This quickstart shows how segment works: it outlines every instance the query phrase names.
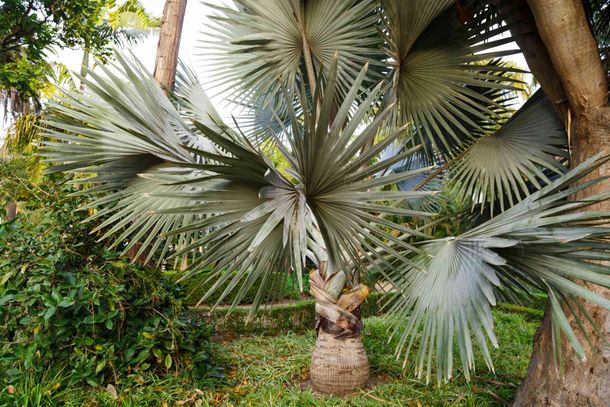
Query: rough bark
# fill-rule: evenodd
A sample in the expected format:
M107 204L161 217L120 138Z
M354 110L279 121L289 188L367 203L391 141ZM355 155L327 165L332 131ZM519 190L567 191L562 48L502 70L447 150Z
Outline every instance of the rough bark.
M539 33L547 48L552 62L562 82L574 120L572 144L572 165L576 165L593 155L610 149L610 109L606 105L607 83L594 40L589 30L581 2L577 0L529 0ZM594 348L587 348L586 361L580 361L567 342L563 339L563 371L559 371L554 365L551 344L550 316L548 311L535 337L533 353L526 378L519 390L515 402L515 406L607 406L610 399L610 351L605 345L604 337L609 339L610 329L610 315L606 309L584 302L584 307L601 330L601 337L590 326L586 326ZM610 189L610 182L605 181L574 197L578 199L585 195L605 192ZM606 165L590 175L589 179L610 175L610 167ZM585 336L571 318L571 324L583 346L587 344ZM588 210L610 210L610 202L588 207ZM605 296L610 296L610 290L600 287L588 287Z
M179 51L180 39L187 2L187 0L166 0L164 8L159 37L154 73L154 77L161 86L168 91L172 90L174 85Z
M573 329L587 351L586 360L581 362L565 339L562 342L563 355L562 372L555 367L552 353L550 321L550 312L546 312L543 322L536 335L533 353L525 380L518 391L514 406L608 406L610 402L610 350L605 344L602 337L596 334L590 325L585 325L596 351L588 347L586 339L574 321L573 317L569 318ZM572 159L575 163L580 162L605 149L610 148L610 108L601 108L580 119L577 127ZM601 307L584 302L585 308L607 339L610 339L610 313ZM606 192L610 189L610 183L605 182L587 190L587 194ZM602 176L610 176L610 166L606 165L588 177L595 178ZM610 290L602 287L588 286L594 291L607 298L610 298ZM610 205L606 201L605 204L588 207L592 210L610 210Z
M319 393L337 395L343 395L354 392L366 385L369 377L369 368L368 359L360 337L362 326L359 307L368 295L368 289L364 284L359 284L350 290L346 290L346 274L341 271L327 274L326 262L322 261L319 269L315 269L310 272L310 290L316 301L316 322L317 340L312 356L312 360L310 368L310 376L313 389Z
M344 395L366 386L369 376L369 365L367 356L361 341L360 335L348 338L337 338L332 334L320 330L317 337L316 346L313 352L310 373L311 382L314 390L323 394Z
M528 0L541 38L547 49L552 62L559 76L567 95L571 110L576 114L580 114L591 108L597 108L605 105L607 86L607 80L601 62L595 40L591 34L584 9L580 0Z

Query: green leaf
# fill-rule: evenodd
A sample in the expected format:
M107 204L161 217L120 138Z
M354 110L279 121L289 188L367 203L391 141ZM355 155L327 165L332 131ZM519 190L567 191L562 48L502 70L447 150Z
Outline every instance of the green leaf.
M64 298L59 302L57 306L60 307L67 308L72 306L73 304L74 306L75 301L69 298Z
M104 359L102 359L96 366L95 373L97 374L101 372L105 367L107 365L107 361Z
M170 354L167 354L164 361L165 367L168 369L170 369L172 365L173 360Z
M161 350L157 348L154 348L153 350L153 354L155 355L160 362L163 358L163 354Z
M47 321L54 315L55 315L57 309L54 306L48 307L44 313L44 318L45 322L49 322Z

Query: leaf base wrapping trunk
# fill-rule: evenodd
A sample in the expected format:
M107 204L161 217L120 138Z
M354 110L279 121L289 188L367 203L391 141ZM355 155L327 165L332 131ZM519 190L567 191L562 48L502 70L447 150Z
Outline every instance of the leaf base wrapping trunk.
M310 372L311 382L314 390L322 394L343 395L353 392L366 386L369 376L369 365L367 356L360 337L338 338L320 329L317 339L315 348L313 352Z

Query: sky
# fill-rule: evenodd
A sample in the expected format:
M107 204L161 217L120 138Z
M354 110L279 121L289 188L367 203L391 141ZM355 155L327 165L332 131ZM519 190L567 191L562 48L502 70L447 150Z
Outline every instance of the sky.
M237 107L228 103L214 86L209 75L212 65L205 57L205 49L201 47L201 39L213 30L211 21L206 17L213 13L213 9L198 0L188 0L180 45L180 58L194 68L206 92L220 115L229 122L232 114L236 114ZM158 36L154 33L130 49L144 64L152 73L154 65L158 40ZM65 49L51 55L49 59L59 61L75 72L79 72L82 56L82 51L78 50ZM165 0L140 0L149 13L154 16L162 16ZM507 60L512 61L522 68L527 69L526 63L521 53L504 58ZM0 110L0 143L5 131L6 125ZM207 3L218 5L230 4L231 0L207 0ZM500 47L500 49L517 49L516 45L513 43Z
M206 78L206 72L210 72L211 64L200 54L205 53L200 47L202 38L211 30L211 22L206 16L213 14L213 9L198 0L188 0L181 37L179 57L197 72L202 84L215 106L220 112L222 116L230 117L231 109L222 97L217 95L218 90L211 85L211 78ZM158 36L155 32L136 45L128 47L135 55L152 72L154 68L155 59L158 42ZM68 68L79 72L82 55L82 50L61 50L55 58L64 63ZM149 13L153 16L158 17L162 16L165 0L140 0ZM218 5L230 4L230 0L207 0L207 3Z

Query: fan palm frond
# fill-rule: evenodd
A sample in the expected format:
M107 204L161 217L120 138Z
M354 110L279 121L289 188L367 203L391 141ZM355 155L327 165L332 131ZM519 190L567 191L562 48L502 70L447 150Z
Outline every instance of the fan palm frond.
M488 201L493 212L495 203L499 203L500 211L504 211L506 206L512 206L531 193L532 189L536 190L551 182L551 177L563 174L567 169L564 164L568 157L567 148L567 136L562 123L557 116L551 104L540 90L528 100L528 102L496 131L482 136L472 145L466 148L463 156L452 168L455 185L459 193L482 201L481 211Z
M505 101L516 80L506 74L513 70L499 62L497 58L517 51L498 51L493 49L512 41L505 35L508 30L498 17L491 17L485 7L471 10L463 10L453 6L454 0L433 1L417 0L406 3L396 0L383 0L382 5L383 20L385 24L386 52L392 67L391 72L392 80L386 100L396 102L395 122L412 123L416 131L417 143L430 144L446 156L453 156L457 147L462 146L474 139L473 130L480 130L487 125L491 125L506 112ZM490 25L496 28L489 30Z
M86 80L88 93L84 95L67 93L51 106L51 113L45 120L45 160L57 164L51 171L83 172L94 175L86 178L76 178L73 182L94 185L85 192L99 195L90 206L105 207L94 217L107 219L102 225L113 232L122 231L115 245L133 239L125 248L125 252L141 239L154 248L162 247L162 253L166 253L180 240L189 240L185 235L175 238L165 238L161 233L183 225L190 217L161 217L156 212L162 209L187 205L182 199L152 199L147 188L174 190L178 187L165 187L166 183L188 180L198 173L183 166L197 159L182 146L202 145L202 138L191 132L174 106L143 66L117 54L116 70L100 65L103 74L90 72ZM154 180L142 178L141 174L158 174ZM139 255L146 253L149 261L154 252L142 249ZM123 76L117 76L116 71L122 72Z
M415 254L411 259L415 265L398 266L388 273L399 292L394 296L391 310L401 316L406 323L396 328L401 340L397 352L405 354L405 360L414 346L418 346L415 370L419 376L432 374L432 355L436 355L436 373L438 380L451 378L453 365L453 350L456 343L464 374L467 378L474 366L473 342L478 345L488 366L493 369L487 341L496 346L491 308L496 302L496 298L508 292L512 295L525 296L534 288L548 292L553 318L554 333L563 333L579 356L584 359L584 350L567 320L566 313L571 314L582 325L581 317L574 312L578 299L584 299L610 309L610 302L577 281L610 287L610 268L607 264L591 263L590 260L606 260L610 258L610 250L606 242L610 235L610 228L598 226L610 218L610 212L581 211L588 206L610 198L610 192L588 197L578 201L568 201L567 197L603 180L586 181L571 187L591 171L606 163L610 158L598 155L580 165L501 214L459 236L424 242L421 246L423 253ZM562 343L555 334L556 347Z
M216 148L207 138L203 136L192 122L196 121L222 134L227 129L227 125L223 121L208 97L202 85L193 69L187 65L183 61L179 61L174 88L172 94L183 120L189 127L190 131L197 136L187 136L181 140L190 147L210 152L216 152Z
M303 113L302 125L298 124L293 110L287 146L277 139L276 144L288 163L286 174L280 173L259 149L257 158L239 147L224 142L224 148L231 153L232 158L207 156L224 164L206 168L231 183L224 184L227 189L215 192L218 202L217 213L205 221L220 224L219 229L193 243L192 247L205 247L204 254L191 265L192 273L201 268L214 267L208 281L216 281L207 295L231 279L221 299L236 287L240 286L234 305L258 278L264 283L257 296L254 306L258 304L265 287L271 284L270 274L293 269L300 278L306 256L316 263L326 262L330 274L343 270L349 277L354 268L362 265L364 256L374 261L383 261L382 251L401 255L385 241L406 249L411 246L386 232L382 227L389 227L413 234L418 233L378 217L382 213L410 215L414 211L382 205L386 201L421 197L426 192L384 192L378 188L405 179L425 170L371 179L371 175L397 162L395 157L368 167L363 164L376 157L401 131L381 142L362 149L373 139L382 120L371 123L354 139L354 134L361 120L379 94L379 87L361 105L350 122L346 120L367 71L362 71L332 120L330 111L337 97L336 62L325 87L320 82L313 101L298 95ZM220 195L236 185L248 185L252 194L241 193L225 197ZM256 183L253 160L265 163ZM222 140L209 129L197 124L211 140ZM183 211L211 210L209 204L202 204L194 208L184 207ZM191 196L205 202L209 192L202 188L200 193ZM416 148L403 153L398 159L408 157ZM205 227L207 223L193 224L194 229ZM227 204L235 205L235 211L227 211ZM247 278L243 270L251 270ZM247 138L241 143L247 146ZM236 172L243 165L243 171Z
M257 307L277 276L293 269L300 280L306 256L315 262L328 262L330 272L344 271L348 274L367 260L383 261L385 251L402 258L396 248L417 250L384 230L388 227L409 234L422 234L381 218L379 214L426 215L416 211L389 206L383 203L424 196L427 192L408 191L386 192L381 187L407 179L428 169L423 169L373 178L374 174L410 156L417 147L370 166L365 165L378 156L404 129L377 143L372 142L389 109L356 135L362 120L380 93L379 85L358 107L349 121L348 114L354 105L366 73L363 68L331 119L331 109L339 99L338 62L334 63L325 82L320 81L312 100L303 91L297 94L303 113L303 124L297 126L293 111L288 145L276 144L290 165L285 173L279 172L264 153L251 145L247 138L228 129L207 125L199 121L202 111L191 116L194 132L170 100L140 64L117 57L124 79L107 69L104 77L93 73L87 83L90 94L83 102L66 96L62 104L57 104L48 123L47 160L57 163L55 171L86 172L95 174L79 182L94 185L83 193L103 193L90 205L104 207L98 216L105 219L100 228L109 227L105 237L119 233L118 241L136 241L140 239L165 253L177 245L181 254L195 254L187 275L212 267L209 279L215 281L207 295L231 279L218 301L222 301L230 291L239 287L234 306L256 281L262 282L253 306ZM207 151L192 146L197 138L204 138L215 147ZM286 97L291 100L296 96L286 91Z
M360 1L350 0L236 0L236 8L212 6L218 13L211 18L217 23L214 39L206 43L206 48L213 47L216 51L215 61L222 76L222 83L232 85L237 84L237 93L247 101L262 106L272 99L282 96L282 88L292 88L304 76L306 45L311 55L311 62L319 74L326 75L335 55L340 55L337 81L342 91L347 91L365 63L376 60L381 53L379 47L381 39L377 33L377 22L376 3L371 0Z

